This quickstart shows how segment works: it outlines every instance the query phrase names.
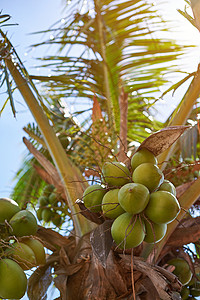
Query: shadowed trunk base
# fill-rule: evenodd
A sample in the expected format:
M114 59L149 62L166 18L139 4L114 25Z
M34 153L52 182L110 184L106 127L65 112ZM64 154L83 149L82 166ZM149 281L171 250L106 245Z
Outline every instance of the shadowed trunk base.
M55 270L57 276L55 279L55 285L60 290L61 296L59 299L66 300L112 300L116 299L129 300L156 300L181 299L178 294L181 289L181 284L173 274L162 268L150 265L140 258L135 256L131 258L131 254L120 254L111 250L108 256L105 269L100 263L92 251L89 241L89 237L85 236L80 242L74 251L63 256L61 263Z

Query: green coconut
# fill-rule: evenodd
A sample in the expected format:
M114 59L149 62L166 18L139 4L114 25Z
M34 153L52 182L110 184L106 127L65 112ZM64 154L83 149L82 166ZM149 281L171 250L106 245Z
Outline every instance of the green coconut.
M118 197L119 189L115 189L108 191L104 196L102 202L102 209L104 216L105 216L111 219L114 219L125 212L124 210L119 203Z
M182 285L187 285L191 279L192 277L192 273L190 269L189 265L184 259L180 258L174 258L166 262L170 265L176 266L173 272L178 278Z
M146 234L144 240L145 242L150 243L156 243L163 239L164 235L165 236L167 229L167 224L158 224L154 223L149 220L145 220L144 218L143 222L144 220Z
M41 213L42 221L43 219L46 223L50 222L53 216L53 211L49 208L44 208Z
M25 274L21 267L14 261L10 259L1 259L0 262L0 297L6 299L19 299L23 297L26 291L27 287L27 279Z
M10 231L11 234L16 236L18 237L31 235L35 235L37 231L38 228L37 221L34 215L30 212L26 210L23 210L18 212L10 219L9 223L11 228Z
M113 239L119 248L123 249L127 249L136 247L142 243L144 239L145 235L145 228L144 224L140 218L131 214L127 213L124 213L117 217L113 223L111 228L111 232Z
M142 164L141 164L135 169L133 173L132 178L135 183L139 183L144 185L148 188L150 192L152 192L158 188L160 186L164 179L164 176L162 172L158 167L157 165L150 163L144 163Z
M101 208L102 200L106 192L105 187L104 189L101 185L95 184L96 185L92 185L88 187L87 187L83 194L83 199L85 207L89 209L94 212L100 212L101 210Z
M49 197L48 199L50 204L54 205L59 199L60 198L58 193L54 192L52 192Z
M135 153L133 155L131 159L131 164L132 170L135 170L140 164L147 163L151 163L156 165L157 163L157 159L152 152L145 148L143 148L141 149Z
M167 191L171 193L175 196L176 196L176 189L172 182L171 182L168 180L164 180L162 184L159 186L158 190L160 190Z
M52 218L52 222L55 226L59 227L62 223L62 218L58 213L54 213L53 217Z
M131 181L131 175L129 170L126 166L126 165L120 162L105 162L102 168L102 176L104 181L110 186L114 186L119 187Z
M23 238L22 241L25 244L34 252L34 254L36 261L36 265L44 265L46 262L46 256L45 251L43 245L39 240L32 238Z
M188 282L188 286L194 286L196 284L197 280L195 277L192 277L189 283Z
M39 197L38 201L40 206L43 207L47 206L49 204L49 200L47 196L42 196L40 197Z
M6 219L8 222L12 217L15 214L20 211L20 207L18 205L14 200L7 198L0 198L0 223L4 223Z
M183 300L187 300L190 294L190 291L188 287L184 286L183 286L180 294L182 299Z
M147 205L149 201L150 193L149 195L149 190L144 185L137 183L129 183L125 185L119 190L118 199L121 206L125 211L130 213L133 214L137 214L143 211Z
M160 224L166 223L167 224L171 222L176 218L180 211L180 205L176 197L172 194L166 191L158 191L151 193L150 197L149 202L145 210L145 214L149 219L155 223Z
M200 289L195 288L191 288L190 290L190 294L194 297L199 297L200 295Z
M12 257L20 266L23 270L27 270L32 268L36 266L36 259L35 255L33 251L29 246L22 242L15 242L8 248L7 248L5 252L7 257Z

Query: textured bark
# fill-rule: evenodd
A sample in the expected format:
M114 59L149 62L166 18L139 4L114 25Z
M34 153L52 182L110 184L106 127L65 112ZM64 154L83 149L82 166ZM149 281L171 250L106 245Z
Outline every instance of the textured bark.
M60 290L60 295L59 300L112 300L116 299L127 300L155 300L164 299L162 300L178 299L176 293L181 291L181 285L176 276L171 271L159 266L153 265L146 262L139 257L137 251L127 251L123 253L118 252L111 248L104 267L91 246L91 234L88 234L81 238L78 243L73 235L65 237L50 229L39 227L37 235L46 247L52 250L53 254L48 257L46 266L37 274L34 273L29 283L29 290L30 300L35 300L34 295L34 289L35 283L39 277L45 275L46 270L49 266L53 267L54 272L57 276L54 279L55 286ZM38 291L37 299L42 299L39 296L44 294L45 290ZM141 250L139 246L138 251ZM48 285L44 287L47 289Z
M173 291L179 292L181 288L181 284L177 279L174 274L160 267L150 265L143 261L138 257L132 257L132 264L131 261L131 254L119 254L111 250L107 259L105 269L102 265L92 251L89 241L89 236L85 236L79 243L79 245L75 248L71 257L68 256L68 248L60 250L60 262L55 270L57 276L55 284L60 289L62 300L112 300L116 299L133 300L150 300L165 299L163 300L173 299ZM134 281L134 291L133 288L132 277Z
M108 258L106 268L103 268L94 255L91 256L91 260L86 263L80 271L68 278L67 285L67 295L66 300L76 299L77 300L101 300L126 299L142 299L151 300L162 299L166 300L173 299L173 291L180 292L181 288L181 284L173 274L162 268L157 268L147 264L139 259L134 260L133 270L131 270L130 261L130 254L127 259L127 255L120 257L111 252ZM134 282L135 298L133 294L133 290L131 282L131 272L133 272Z

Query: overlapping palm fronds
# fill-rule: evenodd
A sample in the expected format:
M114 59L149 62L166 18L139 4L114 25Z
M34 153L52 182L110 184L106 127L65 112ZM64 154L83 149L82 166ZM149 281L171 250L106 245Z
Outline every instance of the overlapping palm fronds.
M57 133L67 135L72 139L68 150L71 158L84 172L83 164L87 167L91 167L96 164L90 158L94 158L94 148L95 141L88 138L89 133L91 137L91 121L87 122L90 118L88 111L92 106L94 97L98 99L105 122L107 138L116 143L120 129L120 94L123 89L128 96L127 135L128 142L134 141L141 142L148 136L150 132L161 128L162 124L153 120L148 111L155 101L160 88L165 82L164 76L166 72L174 70L175 60L184 52L182 47L173 41L160 38L160 33L166 30L166 25L158 15L156 8L150 1L138 0L127 0L122 3L118 1L95 1L84 4L80 1L74 1L66 8L66 17L43 33L50 34L50 39L37 45L51 45L54 53L41 59L45 63L42 65L51 69L51 76L30 76L18 57L21 72L29 79L35 91L39 95L33 83L33 79L39 79L49 88L43 98L39 100L48 116L55 125L54 127ZM84 135L79 125L74 121L72 116L66 119L61 112L62 101L74 101L77 112L85 120ZM27 176L27 183L33 184L29 179L32 166L29 161L25 170L20 173L22 181ZM50 158L49 154L41 140L41 136L34 135L34 127L32 138L40 143L39 150ZM14 198L20 198L20 191L25 193L19 181L13 193ZM44 105L44 98L48 104L52 106L50 113ZM29 126L29 133L31 137L31 127ZM87 106L83 103L92 103Z
M63 97L69 101L75 97L84 105L85 100L92 100L94 93L98 98L102 109L110 126L118 133L120 121L119 98L122 87L128 94L128 141L135 140L140 142L153 130L154 124L149 120L148 109L155 102L156 94L165 82L165 73L173 70L177 59L183 52L183 48L173 41L162 38L160 33L166 30L166 25L158 15L156 8L150 1L138 0L114 1L99 1L95 0L82 7L80 1L72 1L73 8L68 6L66 18L44 33L50 34L50 39L36 45L47 45L57 46L59 50L54 54L42 58L44 65L51 69L51 76L32 76L31 79L38 79L45 82L52 92L56 93L56 98Z
M17 173L16 175L17 183L13 189L11 197L17 201L20 202L21 206L30 203L35 206L40 195L45 184L44 180L39 176L35 167L40 165L33 155L28 155L24 160L23 165ZM76 155L72 155L73 151L72 150L76 147L79 135L78 137L77 133L80 132L80 128L71 115L66 118L65 116L65 112L61 104L57 103L54 107L53 111L49 110L49 116L54 126L55 131L63 147L74 162L76 162ZM48 150L42 135L37 125L28 123L26 127L24 127L24 131L28 134L31 142L37 150L39 150L41 154L53 164L52 158Z

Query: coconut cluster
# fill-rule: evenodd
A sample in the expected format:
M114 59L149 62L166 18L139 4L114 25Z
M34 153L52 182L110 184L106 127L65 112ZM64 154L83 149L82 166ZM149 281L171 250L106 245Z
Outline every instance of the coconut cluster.
M193 274L188 263L185 259L178 257L174 257L167 262L167 264L176 267L174 268L173 272L178 278L182 285L181 295L181 299L184 300L190 299L191 300L198 299L194 297L200 297L200 275L199 270L195 270L194 276Z
M107 218L114 220L111 228L111 232L113 239L118 247L124 249L137 247L144 241L148 243L157 243L165 236L168 224L176 218L180 210L180 206L176 196L176 190L173 184L169 181L164 179L164 175L157 165L157 160L153 153L146 148L142 148L135 153L131 159L131 169L129 170L127 166L120 162L105 162L102 168L102 185L97 184L90 186L84 191L83 198L84 203L87 208L94 212L99 212Z
M182 258L176 257L171 259L166 263L169 265L171 265L175 267L175 270L174 268L173 273L177 276L179 280L182 284L183 286L187 285L190 281L192 277L192 270L191 272L190 267L186 260L185 260Z
M27 287L27 279L24 271L42 265L46 262L45 250L41 242L33 237L36 233L38 228L37 221L34 215L29 210L21 210L17 203L13 200L8 198L0 198L0 237L1 241L0 248L0 297L4 299L18 299L22 298L26 291Z
M200 274L198 273L199 274L195 274L187 284L183 285L181 292L181 296L183 300L189 299L193 300L194 299L200 299L198 298L194 298L200 296Z
M43 221L47 223L51 222L57 227L61 226L64 221L64 215L62 212L62 203L60 195L57 192L54 186L50 184L44 187L42 194L39 198L38 200L39 204L39 207L37 211L37 216L39 221Z
M183 300L192 299L190 300L197 299L194 297L199 297L200 295L200 276L199 269L194 269L194 275L193 272L192 272L188 262L183 258L181 257L174 257L167 261L167 264L175 267L176 268L172 271L177 277L181 283L182 284L181 295L181 299Z

